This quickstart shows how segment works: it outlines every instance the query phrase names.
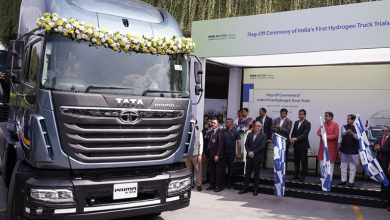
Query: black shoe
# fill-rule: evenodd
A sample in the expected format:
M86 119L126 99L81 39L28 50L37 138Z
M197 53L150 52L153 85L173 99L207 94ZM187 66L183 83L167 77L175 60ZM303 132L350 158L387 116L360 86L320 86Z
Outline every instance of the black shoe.
M227 185L226 187L227 189L231 189L232 188L231 185Z
M346 181L339 181L341 182L337 183L337 185L346 185Z
M239 191L238 194L242 194L247 193L247 189L243 189Z
M214 192L220 192L224 189L222 187L219 187L215 188Z
M257 196L258 194L257 190L256 189L253 193L253 196Z
M288 179L291 180L299 179L299 176L295 175L292 177Z
M212 190L216 189L216 187L211 185L207 188L205 189L208 190Z
M348 186L349 187L353 187L355 185L353 183L349 183Z
M202 187L201 186L197 186L197 191L202 191Z
M299 180L299 182L304 182L305 178L306 177L300 177Z

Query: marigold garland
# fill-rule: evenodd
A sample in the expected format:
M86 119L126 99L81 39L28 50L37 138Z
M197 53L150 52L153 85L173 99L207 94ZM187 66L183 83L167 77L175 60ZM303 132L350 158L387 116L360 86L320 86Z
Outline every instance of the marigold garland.
M128 51L128 50L145 53L158 54L164 55L167 54L173 54L194 52L195 46L195 42L190 38L178 38L174 36L170 39L159 36L155 39L151 37L140 36L138 35L134 36L130 33L123 35L118 32L112 33L106 31L108 30L95 27L91 23L79 22L78 20L71 17L69 21L65 18L60 17L57 13L49 14L51 13L44 13L37 18L37 25L41 31L41 29L45 29L47 33L52 32L56 32L71 39L76 39L79 44L81 40L90 42L90 46L103 46L107 48L110 48L116 51Z

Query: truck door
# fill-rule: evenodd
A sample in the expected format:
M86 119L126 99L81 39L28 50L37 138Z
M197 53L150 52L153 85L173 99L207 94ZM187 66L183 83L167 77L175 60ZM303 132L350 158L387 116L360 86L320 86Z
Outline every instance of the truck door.
M25 62L23 68L23 80L19 87L19 94L23 94L25 96L18 96L19 107L17 111L17 123L19 134L25 146L30 147L31 135L31 131L30 127L31 123L31 115L36 113L37 109L37 81L40 71L41 67L40 63L40 59L42 52L42 38L35 38L26 46Z

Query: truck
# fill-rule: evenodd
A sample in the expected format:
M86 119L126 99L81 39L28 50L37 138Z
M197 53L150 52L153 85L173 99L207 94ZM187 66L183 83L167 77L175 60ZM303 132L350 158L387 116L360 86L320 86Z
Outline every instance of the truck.
M390 117L380 116L376 116L374 117L370 117L366 122L366 127L369 133L373 140L378 141L376 140L380 140L383 138L382 127L385 126L390 126Z
M87 27L96 27L95 31L110 32L115 36L119 33L126 33L146 39L164 38L181 39L183 33L175 20L166 10L135 0L33 0L23 0L21 4L17 39L9 41L5 78L5 82L9 86L10 96L7 121L0 124L0 167L2 178L8 190L6 220L23 219L112 219L171 211L189 206L193 181L191 174L185 167L184 162L193 151L194 123L192 116L192 103L190 89L190 69L194 69L196 95L202 95L201 62L191 62L189 53L160 53L130 50L117 51L112 45L97 47L98 43L94 40L65 37L74 34L70 29L59 33L59 27L53 30L39 28L41 15L68 18L68 23L78 21Z
M7 53L8 52L4 50L0 50L0 122L6 122L8 119L9 98L9 85L5 84L4 78L4 74L6 69Z

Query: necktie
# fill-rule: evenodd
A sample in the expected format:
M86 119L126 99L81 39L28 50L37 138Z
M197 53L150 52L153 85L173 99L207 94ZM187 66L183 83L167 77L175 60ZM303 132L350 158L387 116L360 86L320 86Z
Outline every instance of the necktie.
M383 147L386 140L386 137L384 137L382 142L381 147ZM381 151L380 153L380 160L381 158Z
M263 117L261 117L261 121L262 125L261 133L264 133L263 128L264 130L264 122Z

